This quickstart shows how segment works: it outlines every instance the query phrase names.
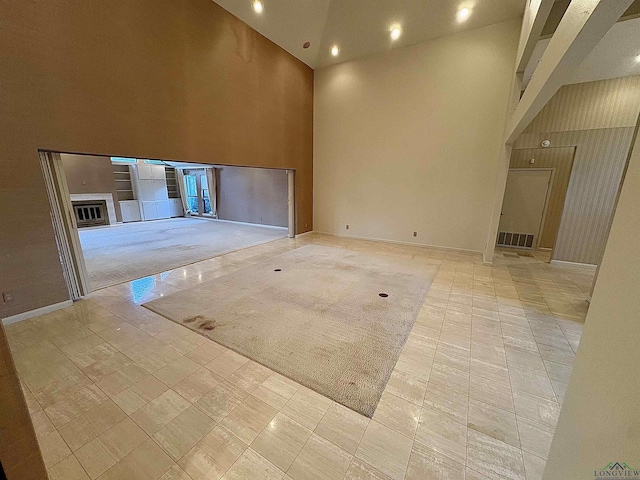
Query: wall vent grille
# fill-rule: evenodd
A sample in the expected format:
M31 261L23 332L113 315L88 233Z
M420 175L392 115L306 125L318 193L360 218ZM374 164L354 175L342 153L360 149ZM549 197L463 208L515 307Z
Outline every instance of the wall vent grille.
M500 246L516 247L523 248L532 249L534 244L535 235L531 234L524 233L504 232L499 232L498 237L497 245Z

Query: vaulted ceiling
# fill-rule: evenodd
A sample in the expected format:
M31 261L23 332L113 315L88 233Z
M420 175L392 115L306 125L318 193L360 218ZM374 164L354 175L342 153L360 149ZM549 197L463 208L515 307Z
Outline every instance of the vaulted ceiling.
M521 17L523 13L526 0L261 0L264 9L258 14L252 7L253 0L214 0L220 5L312 68L319 68L348 60L365 57L395 48L414 44L465 30L478 28ZM395 41L390 38L390 29L395 25L400 25L402 34ZM463 21L459 21L458 12L465 8L469 9L469 16ZM331 56L331 48L335 45L339 47L339 55ZM310 42L310 47L303 49L304 42Z

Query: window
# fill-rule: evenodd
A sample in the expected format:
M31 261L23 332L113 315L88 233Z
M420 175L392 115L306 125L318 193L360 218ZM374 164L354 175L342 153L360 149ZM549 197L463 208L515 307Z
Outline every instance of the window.
M142 162L145 164L163 165L165 165L163 161L157 160L150 160L146 159Z
M110 157L112 163L119 163L132 164L136 164L137 162L136 158L118 157Z

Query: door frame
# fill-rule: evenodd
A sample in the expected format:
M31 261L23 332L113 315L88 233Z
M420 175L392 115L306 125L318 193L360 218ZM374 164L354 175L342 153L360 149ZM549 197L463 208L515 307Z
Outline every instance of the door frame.
M38 151L41 166L50 207L51 218L63 272L71 300L78 300L87 295L91 292L86 267L79 236L78 229L65 174L63 169L61 156L59 152Z
M553 183L555 171L555 169L551 167L543 167L539 168L509 168L507 174L507 182L508 180L508 174L513 171L550 171L550 176L545 197L545 200L543 208L543 212L537 234L536 233L534 244L532 250L538 250L538 242L542 235L547 214L551 192L553 187ZM497 231L500 231L499 227ZM504 197L503 202L504 204Z

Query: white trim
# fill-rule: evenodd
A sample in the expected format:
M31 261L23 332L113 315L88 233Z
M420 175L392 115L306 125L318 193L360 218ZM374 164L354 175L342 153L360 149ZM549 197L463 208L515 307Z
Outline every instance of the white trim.
M333 233L318 231L312 231L315 233L343 238L349 238L353 239L364 240L387 243L412 246L423 247L448 250L465 252L469 253L482 254L483 250L476 250L445 246L414 242L410 242L376 238L370 237L356 236Z
M595 270L598 266L594 264L589 264L583 263L573 262L557 260L551 260L550 262L551 264L565 267L586 268L584 269Z
M262 227L281 230L287 230L288 232L288 227L276 226L272 225L244 222L228 220L204 216L192 216L184 218L187 218L199 220L213 221L230 223L237 224L252 226ZM176 218L182 218L180 217L173 217Z
M62 309L72 306L73 302L71 300L67 300L62 302L25 312L8 317L2 319L2 324L7 325L11 324L53 312Z
M106 202L109 224L113 225L117 224L117 221L113 196L111 193L98 193L94 194L70 194L71 202L78 201L103 200Z

